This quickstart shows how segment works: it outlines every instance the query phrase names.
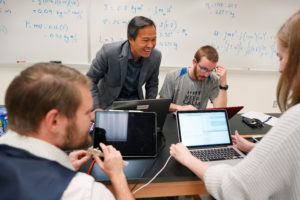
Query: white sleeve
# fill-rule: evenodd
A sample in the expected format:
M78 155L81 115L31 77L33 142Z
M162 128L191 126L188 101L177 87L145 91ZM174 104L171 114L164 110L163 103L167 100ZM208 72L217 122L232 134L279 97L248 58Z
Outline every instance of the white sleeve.
M66 200L72 199L73 200L97 200L103 199L108 200L115 200L114 196L113 195L102 183L98 182L95 181L93 177L84 173L78 172L73 178L64 192L61 199Z
M218 165L216 165L209 168L206 172L204 178L205 185L209 193L214 196L214 198L218 199L222 199L239 200L248 199L249 195L248 190L242 182L239 177L239 176L234 173L235 172L233 167L228 165L222 164Z

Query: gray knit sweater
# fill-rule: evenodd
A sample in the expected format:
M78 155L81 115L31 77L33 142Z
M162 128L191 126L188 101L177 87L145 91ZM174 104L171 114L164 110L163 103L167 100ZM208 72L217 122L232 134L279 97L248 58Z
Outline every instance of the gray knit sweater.
M223 164L210 167L205 174L204 179L207 190L217 199L227 199L234 200L251 199L255 200L276 199L287 200L296 199L300 199L300 104L297 104L283 114L276 124L253 150L248 154L244 160L234 167Z

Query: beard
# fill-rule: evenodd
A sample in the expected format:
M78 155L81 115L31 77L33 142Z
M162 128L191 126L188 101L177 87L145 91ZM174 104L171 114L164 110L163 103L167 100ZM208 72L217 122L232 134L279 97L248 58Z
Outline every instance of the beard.
M208 77L204 76L197 76L197 67L194 67L193 69L194 77L195 77L197 81L202 81L206 79Z
M66 127L66 134L64 140L65 140L64 145L60 148L64 150L65 150L84 149L90 146L92 141L90 136L89 133L89 128L81 133L80 132L75 120L70 119Z

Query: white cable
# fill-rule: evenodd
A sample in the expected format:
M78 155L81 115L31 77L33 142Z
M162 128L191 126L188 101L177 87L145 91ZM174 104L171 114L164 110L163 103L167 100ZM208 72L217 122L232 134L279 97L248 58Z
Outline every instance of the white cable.
M170 155L163 167L159 170L155 176L147 183L143 185L139 188L132 192L134 194L140 190L147 186L161 173L164 169L168 163L170 159L172 156Z

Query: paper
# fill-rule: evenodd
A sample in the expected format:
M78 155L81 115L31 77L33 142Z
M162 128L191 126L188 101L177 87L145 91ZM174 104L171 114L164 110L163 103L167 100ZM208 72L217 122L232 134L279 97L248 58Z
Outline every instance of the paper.
M255 118L261 120L262 122L271 126L274 126L277 122L278 118L273 116L258 112L251 111L246 113L245 113L241 115L241 116L252 119Z

